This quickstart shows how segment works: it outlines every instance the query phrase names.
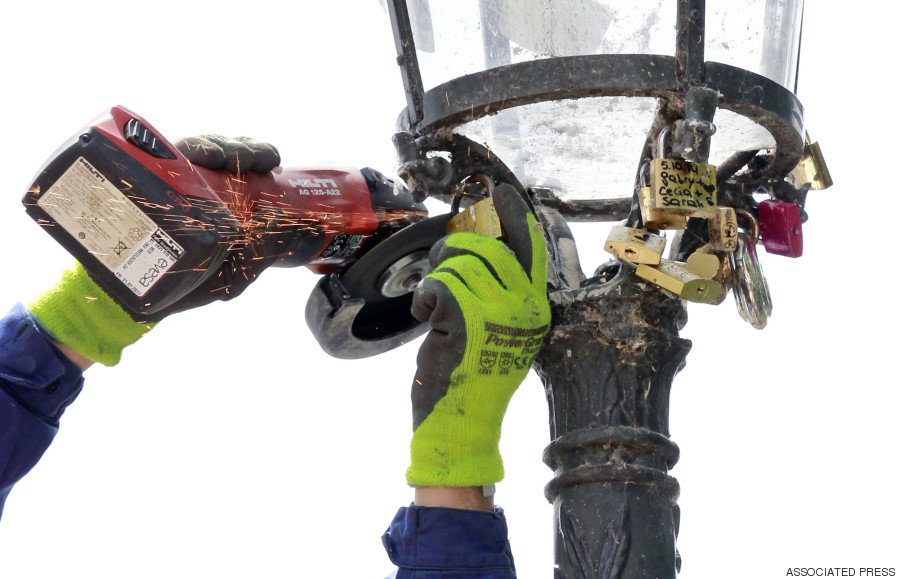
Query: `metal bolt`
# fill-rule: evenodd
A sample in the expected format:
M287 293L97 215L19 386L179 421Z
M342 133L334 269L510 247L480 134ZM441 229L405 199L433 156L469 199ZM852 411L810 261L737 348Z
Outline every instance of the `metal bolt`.
M407 276L399 282L399 285L406 288L411 292L415 287L424 277L418 272L414 272Z

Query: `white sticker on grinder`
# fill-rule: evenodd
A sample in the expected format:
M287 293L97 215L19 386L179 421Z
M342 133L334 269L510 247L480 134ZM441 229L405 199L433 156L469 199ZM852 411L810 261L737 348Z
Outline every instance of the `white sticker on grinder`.
M102 262L124 284L136 295L143 296L175 263L184 254L184 249L84 158L80 156L38 200L38 205L45 211L89 252Z

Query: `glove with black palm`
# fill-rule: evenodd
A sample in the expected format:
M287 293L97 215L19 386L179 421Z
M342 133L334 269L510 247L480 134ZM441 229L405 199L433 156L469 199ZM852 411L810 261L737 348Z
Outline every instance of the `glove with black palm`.
M467 487L489 485L503 479L503 466L498 447L501 423L510 399L526 375L549 327L550 311L547 296L547 250L540 226L520 195L509 185L498 186L492 195L508 243L476 233L456 233L445 238L432 249L431 258L436 269L421 282L414 295L412 315L433 327L420 349L417 360L418 366L412 390L414 429L411 445L411 462L406 479L413 486Z

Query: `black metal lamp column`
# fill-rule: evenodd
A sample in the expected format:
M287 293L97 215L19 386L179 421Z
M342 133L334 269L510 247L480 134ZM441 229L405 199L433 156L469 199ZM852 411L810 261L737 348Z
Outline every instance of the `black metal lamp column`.
M559 578L673 578L679 563L674 540L678 531L677 482L666 474L678 459L679 448L668 439L669 394L674 375L682 368L691 343L677 336L687 317L682 301L636 278L627 267L616 268L581 288L551 291L553 326L536 365L545 386L549 406L552 443L545 449L544 460L556 473L544 492L555 508L555 576Z
M535 366L544 383L550 413L551 443L544 451L544 462L554 470L555 477L545 488L546 497L554 503L555 543L555 578L674 578L681 566L676 544L679 523L678 482L667 474L678 460L679 448L669 438L669 399L674 376L684 365L691 344L677 335L688 319L682 301L637 278L628 267L612 265L600 271L580 287L552 290L553 327ZM678 1L676 58L679 84L692 94L704 80L703 37L705 4L703 0ZM648 136L648 143L655 141L659 127ZM708 155L708 134L703 147Z

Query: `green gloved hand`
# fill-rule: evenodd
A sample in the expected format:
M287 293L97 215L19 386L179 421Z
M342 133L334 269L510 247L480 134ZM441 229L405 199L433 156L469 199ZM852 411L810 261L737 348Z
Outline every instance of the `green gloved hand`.
M134 318L95 283L79 263L66 271L55 286L27 303L26 307L59 341L90 360L112 367L120 361L122 350L148 332L155 325ZM226 170L233 173L249 170L266 173L280 163L278 151L271 145L246 138L228 139L215 135L177 140L174 145L193 163L212 170ZM220 300L229 300L242 293L273 260L260 259L255 245L249 242L235 245L220 267L202 283L163 311L158 318Z
M498 447L502 420L512 395L527 374L550 324L550 310L547 297L547 250L540 226L520 195L509 185L498 186L493 193L494 204L508 239L507 243L475 233L459 233L446 237L432 249L431 259L437 268L421 282L414 295L412 313L417 319L433 326L418 353L418 367L412 390L414 429L411 445L411 464L407 472L407 483L416 486L480 486L492 484L503 478L503 466Z
M93 281L81 265L77 263L65 271L55 286L26 303L26 307L56 339L90 360L109 366L117 364L125 347L135 342L152 328L153 324L137 322Z

